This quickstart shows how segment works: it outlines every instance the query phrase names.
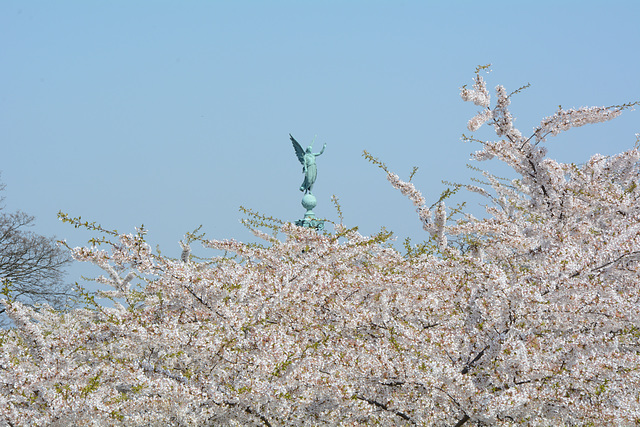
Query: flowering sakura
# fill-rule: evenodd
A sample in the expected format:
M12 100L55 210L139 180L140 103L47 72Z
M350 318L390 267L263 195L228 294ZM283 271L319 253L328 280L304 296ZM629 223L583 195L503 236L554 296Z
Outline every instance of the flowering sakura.
M467 127L492 126L499 140L481 142L475 160L497 158L513 169L515 179L507 182L484 172L484 179L491 185L466 187L488 200L483 219L448 209L443 197L431 206L410 181L404 181L366 153L369 158L384 169L391 184L411 200L426 231L426 241L401 253L388 242L389 234L363 236L339 222L332 233L321 233L286 223L276 224L280 237L254 230L265 241L262 246L229 240L206 240L195 232L186 235L179 260L157 255L145 241L145 229L122 235L62 214L61 219L100 233L89 247L71 249L76 260L94 263L105 272L96 280L109 288L96 294L80 291L83 307L61 313L47 306L29 307L13 300L7 291L3 302L17 327L0 332L0 418L5 425L253 425L257 426L380 425L460 426L465 425L630 425L640 423L640 145L612 157L595 155L583 165L566 164L547 158L540 142L572 127L609 120L634 105L557 111L526 137L515 128L508 108L511 96L499 85L494 106L478 69L473 87L462 89L461 98L483 108ZM198 241L211 250L211 258L203 261L191 254L191 245ZM109 307L99 304L99 297L113 301Z

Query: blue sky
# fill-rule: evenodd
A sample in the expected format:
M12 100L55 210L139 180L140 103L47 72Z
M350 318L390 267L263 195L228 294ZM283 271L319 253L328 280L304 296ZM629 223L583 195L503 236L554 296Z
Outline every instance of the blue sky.
M390 187L381 171L361 158L365 148L404 178L415 165L421 169L413 180L429 201L435 201L445 188L441 180L467 182L472 174L466 167L470 153L479 148L459 140L476 107L459 99L459 86L471 83L476 65L491 63L492 72L485 76L490 88L503 83L509 92L529 82L532 86L511 101L517 125L525 134L558 107L617 104L640 99L639 65L640 1L263 1L4 1L0 2L0 161L6 210L21 209L37 217L35 232L67 239L71 245L84 244L88 236L56 220L58 210L126 232L144 222L151 244L159 244L165 254L178 256L181 236L201 224L209 237L252 240L250 233L239 224L241 205L290 221L301 218L301 169L288 138L290 132L305 146L317 135L315 148L328 147L318 161L317 216L337 219L329 197L334 194L340 199L347 224L369 235L384 227L419 241L424 236L410 202ZM551 156L567 162L584 162L592 153L614 154L632 146L640 129L640 112L632 111L611 122L573 130L546 142ZM493 138L488 128L475 136ZM488 163L475 165L491 169L498 166ZM480 212L476 200L469 208Z

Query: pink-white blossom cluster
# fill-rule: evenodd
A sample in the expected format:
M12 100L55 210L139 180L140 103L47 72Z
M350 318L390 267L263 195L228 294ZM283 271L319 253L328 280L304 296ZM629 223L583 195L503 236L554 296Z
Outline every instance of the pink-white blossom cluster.
M473 102L476 106L489 107L490 103L490 96L487 89L483 78L477 72L471 90L464 85L461 89L460 95L464 101Z
M618 107L584 107L577 109L564 110L560 108L556 113L542 120L538 128L535 132L536 141L544 141L548 135L554 136L573 127L578 127L590 124L603 122L614 119L622 113L622 109Z
M427 231L432 232L433 227L432 220L432 214L430 210L426 205L426 201L419 190L418 191L411 182L407 182L400 179L399 176L393 173L389 172L387 178L394 188L398 189L404 195L412 201L415 207L417 206L416 211L424 229Z
M406 196L412 201L415 206L421 206L425 204L425 200L421 193L415 187L411 182L406 182L401 180L396 174L392 173L388 173L387 178L394 188L400 190L402 194Z
M482 125L493 118L493 112L489 109L485 109L468 121L467 127L470 131L474 132L478 130Z

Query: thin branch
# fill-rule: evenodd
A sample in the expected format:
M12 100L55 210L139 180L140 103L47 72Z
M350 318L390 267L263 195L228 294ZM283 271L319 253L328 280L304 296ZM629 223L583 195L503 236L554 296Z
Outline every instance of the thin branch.
M258 417L264 424L264 425L268 427L273 427L265 416L253 410L249 407L246 407L245 410L248 414Z
M434 387L438 390L446 394L449 398L464 414L463 418L458 421L455 425L455 427L459 427L466 423L470 418L462 408L462 407L458 401L445 390L444 389L439 387Z
M476 362L482 357L485 352L489 347L489 345L486 346L480 351L473 360L466 364L466 366L462 369L461 374L467 374L469 370L473 365Z
M456 423L454 427L460 427L466 423L470 418L469 416L465 414L462 419L461 419Z
M611 261L594 268L589 271L594 272L601 270L609 266L618 262L627 257L635 255L640 254L640 251L632 251L634 252L627 253L622 255L615 259ZM581 271L578 271L569 276L570 278L574 278L580 275Z
M412 423L413 424L417 424L409 416L402 412L392 409L388 408L388 406L384 404L368 398L361 396L356 395L355 397L360 400L364 401L383 410L391 412L396 415Z

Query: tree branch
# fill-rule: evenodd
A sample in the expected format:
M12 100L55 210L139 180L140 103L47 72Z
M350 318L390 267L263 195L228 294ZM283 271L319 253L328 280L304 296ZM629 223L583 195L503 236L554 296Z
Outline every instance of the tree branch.
M360 400L364 401L383 410L388 411L413 424L416 424L408 415L400 411L395 410L390 408L386 405L377 401L361 396L356 395L355 397Z

